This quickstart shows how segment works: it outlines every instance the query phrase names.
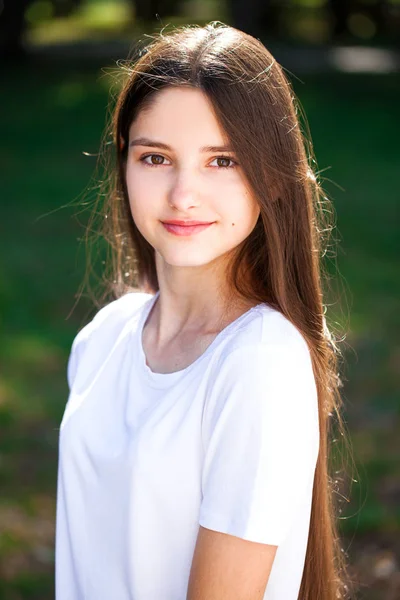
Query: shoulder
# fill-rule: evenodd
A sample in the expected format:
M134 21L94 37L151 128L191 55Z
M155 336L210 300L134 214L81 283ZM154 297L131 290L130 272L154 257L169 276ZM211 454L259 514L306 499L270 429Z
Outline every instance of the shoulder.
M140 292L130 292L111 302L106 305L97 312L93 319L93 321L95 328L99 328L104 322L122 323L132 316L145 305L144 304L153 296L151 294Z
M119 298L110 302L99 310L89 322L78 332L73 340L67 370L67 375L70 387L74 379L78 364L81 360L89 345L92 347L96 346L103 351L106 351L107 347L123 327L125 323L135 315L153 295L140 292L130 292Z
M152 296L151 294L136 292L132 292L110 302L99 310L94 316L78 333L75 337L73 343L73 349L86 341L97 331L101 329L105 326L110 327L117 326L123 323L145 304Z
M290 422L313 430L313 438L318 439L318 394L310 350L305 338L296 326L280 312L267 306L252 311L251 320L230 338L213 365L207 391L204 421L211 424L218 415L227 414L236 415L238 424L244 419L257 420L262 417L268 424L274 424L279 428Z
M276 360L283 360L285 356L288 361L300 359L310 362L311 358L308 344L303 334L288 318L279 311L267 304L262 304L253 308L249 319L228 339L219 360L228 364L242 361L242 364L246 364L256 359L271 359L274 355Z
M305 338L296 326L280 312L266 305L262 305L251 312L251 319L243 327L232 335L216 358L211 371L207 397L207 404L213 409L227 402L231 405L235 397L239 403L244 397L249 406L254 403L268 404L274 399L271 406L292 410L294 403L300 400L316 415L317 409L318 394L310 350Z

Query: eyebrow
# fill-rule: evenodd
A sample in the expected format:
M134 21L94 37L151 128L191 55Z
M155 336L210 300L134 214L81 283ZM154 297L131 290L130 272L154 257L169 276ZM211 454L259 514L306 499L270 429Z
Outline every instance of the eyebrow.
M129 147L140 146L153 147L160 148L171 151L173 149L166 144L162 142L143 137L140 137L135 139L130 142ZM220 146L205 146L200 148L200 153L217 152L233 152L233 150L230 146L226 145Z

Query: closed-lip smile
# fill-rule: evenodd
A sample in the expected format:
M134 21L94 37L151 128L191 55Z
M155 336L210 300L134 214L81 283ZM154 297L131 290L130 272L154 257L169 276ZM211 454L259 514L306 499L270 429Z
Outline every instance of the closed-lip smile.
M190 237L193 235L198 234L207 229L215 222L206 222L194 220L187 221L181 220L171 220L162 222L165 229L171 234L180 237Z
M163 221L163 223L168 224L182 226L187 226L206 225L210 224L213 222L208 222L193 220L166 220L168 221Z

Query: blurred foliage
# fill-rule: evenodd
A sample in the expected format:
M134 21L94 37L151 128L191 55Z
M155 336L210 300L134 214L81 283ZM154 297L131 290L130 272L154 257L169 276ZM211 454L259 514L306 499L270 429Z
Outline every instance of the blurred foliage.
M203 23L213 19L228 21L254 35L265 31L274 38L311 44L322 44L337 41L356 43L398 44L400 29L400 0L253 0L249 3L244 0L15 0L4 8L0 23L0 47L2 37L13 45L26 28L25 41L31 44L68 42L91 39L102 39L135 35L150 29L160 28L172 21L176 25L189 21Z

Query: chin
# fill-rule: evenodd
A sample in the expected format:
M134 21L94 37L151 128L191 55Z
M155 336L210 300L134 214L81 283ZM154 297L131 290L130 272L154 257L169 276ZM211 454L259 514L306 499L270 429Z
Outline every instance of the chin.
M163 261L167 264L172 267L200 267L208 264L218 258L218 256L207 255L207 257L205 252L201 254L198 250L196 253L191 253L183 249L179 254L169 255L166 253L164 254L160 252Z

